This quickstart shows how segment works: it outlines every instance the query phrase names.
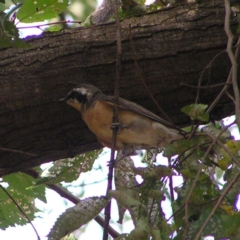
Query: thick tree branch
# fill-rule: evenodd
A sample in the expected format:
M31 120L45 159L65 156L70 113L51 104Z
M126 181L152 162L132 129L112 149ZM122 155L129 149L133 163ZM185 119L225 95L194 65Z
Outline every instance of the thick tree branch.
M28 43L33 47L29 49L1 49L0 60L0 147L29 153L37 155L32 156L12 151L1 151L0 175L22 170L47 162L68 157L101 147L94 136L88 129L82 120L78 112L67 106L58 106L57 101L65 95L77 83L89 83L101 88L105 94L113 94L113 82L116 72L116 33L115 22L103 25L93 26L87 28L69 29L54 33L47 33L37 37L27 38ZM141 71L142 76L152 94L163 110L177 126L189 125L188 118L179 110L184 106L194 102L196 95L196 89L180 86L179 83L197 86L199 77L202 71L215 56L226 48L227 38L224 31L224 20L225 12L223 0L203 0L199 4L195 3L191 4L183 3L146 15L123 20L121 24L122 50L122 74L119 89L121 97L131 100L162 116L150 98L139 78L134 62L136 60ZM216 58L208 69L201 77L201 87L217 84L225 83L231 66L226 53ZM224 94L211 113L213 119L218 119L234 113L234 103ZM219 93L219 88L209 88L201 91L199 97L199 102L206 104L211 103ZM129 34L129 26L131 26L132 41L136 54L133 56ZM236 20L232 18L231 23L232 33L237 26ZM239 1L232 0L231 5Z

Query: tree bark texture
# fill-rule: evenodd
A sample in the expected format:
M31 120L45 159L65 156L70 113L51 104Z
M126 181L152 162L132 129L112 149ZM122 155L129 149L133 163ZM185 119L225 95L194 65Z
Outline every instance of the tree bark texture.
M60 105L56 102L68 93L76 84L87 83L95 85L107 94L112 94L116 72L115 68L117 51L116 40L116 27L114 23L104 24L85 28L70 29L55 33L46 33L39 36L26 39L32 48L27 49L19 49L13 48L0 50L0 153L1 157L0 166L0 175L23 170L48 162L74 156L81 153L101 147L94 135L88 129L77 111L66 105ZM122 68L120 86L120 96L139 104L159 115L162 116L142 84L139 75L143 77L152 94L164 110L177 125L182 126L189 124L189 119L179 110L185 105L194 103L196 96L196 89L182 86L181 83L197 86L200 76L202 76L201 86L225 83L231 67L229 59L225 51L227 39L224 30L224 19L225 15L224 4L223 0L202 0L199 4L195 3L191 4L183 3L139 17L134 17L121 21L122 41ZM234 107L231 99L224 95L212 113L214 120L233 114ZM200 89L200 103L209 104L213 101L223 86L219 87ZM237 24L233 17L232 22L233 32L235 35ZM135 66L134 59L138 63L140 70Z

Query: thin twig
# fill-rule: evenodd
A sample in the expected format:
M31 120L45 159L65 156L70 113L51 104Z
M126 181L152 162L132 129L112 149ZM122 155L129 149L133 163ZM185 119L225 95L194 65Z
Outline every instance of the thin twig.
M47 187L51 189L57 193L62 197L65 198L75 204L79 203L80 201L81 200L66 189L62 187L55 184L46 184ZM28 169L23 172L31 176L36 179L39 177L38 173L34 170L32 169ZM108 227L108 231L112 238L117 238L119 235L120 234L116 231L110 226ZM98 216L93 219L101 226L104 227L104 223L105 223L104 219L100 216Z
M204 229L211 218L222 201L225 196L237 180L240 176L240 173L238 173L232 180L226 188L224 189L215 205L214 206L212 210L207 218L203 224L202 224L200 229L196 235L194 239L197 240L199 239Z
M238 127L239 130L240 128L240 102L239 91L237 81L237 62L232 50L233 41L234 37L231 31L230 26L230 20L231 10L229 0L225 0L225 11L226 11L225 15L225 19L224 28L228 38L227 47L227 52L231 62L232 66L232 81L233 89L235 97L235 107L236 123Z
M55 184L47 184L48 187L59 194L62 198L63 197L76 204L80 202L80 200L79 198L75 196L67 190L66 189ZM119 233L115 230L109 225L108 228L108 232L111 236L111 237L115 239L116 238L119 236ZM105 221L101 216L97 216L93 219L101 226L104 227Z
M184 83L180 83L180 86L185 86L190 88L199 89L207 89L219 87L227 84L231 85L229 84L231 83L222 83L216 84L205 86L196 86Z
M227 90L225 93L233 102L235 105L235 100L230 94Z
M232 67L230 71L227 79L226 84L218 95L209 107L206 112L209 113L210 113L210 112L216 105L221 98L222 96L229 87L230 82L231 84L232 78ZM236 45L237 47L235 53L235 58L239 58L238 57L240 50L240 39L239 37L238 42Z
M39 28L41 27L55 25L60 24L75 23L81 24L82 22L83 21L78 21L66 20L62 20L64 21L60 21L49 23L41 24L33 26L26 26L18 27L18 29L22 29L35 28Z
M169 177L169 183L170 193L171 201L173 204L174 200L174 196L173 183L173 178L171 174ZM168 164L171 170L172 167L171 162L171 158L168 158Z
M154 97L146 84L141 72L141 70L136 59L136 52L135 48L133 44L132 38L131 25L129 25L129 29L130 41L132 53L135 66L135 67L137 71L138 76L146 90L154 103L158 109L164 116L169 122L175 126L171 119L170 118L163 110L158 103Z
M121 75L121 63L122 53L121 32L121 27L119 18L118 13L118 9L117 0L112 0L113 10L115 19L116 27L117 50L116 69L116 75L114 87L114 100L113 117L112 122L114 123L118 123L118 112L119 90L119 83ZM117 134L118 128L116 125L112 130L112 136L111 155L109 167L107 191L106 196L110 190L112 189L113 173L114 163L115 149ZM109 224L111 217L111 200L107 206L106 205L105 212L105 220L103 236L103 240L107 240L108 238L108 232Z
M39 155L27 152L14 149L12 149L0 147L0 151L5 151L14 153L18 153L27 155L35 157Z
M210 67L215 60L218 56L225 52L226 51L221 51L220 53L216 54L213 58L207 65L203 70L200 75L200 77L198 81L197 92L195 102L195 104L197 104L199 100L200 94L201 85L203 77L204 74L207 69L210 68Z
M20 206L15 200L1 184L0 183L0 187L13 202L15 205L27 220L32 227L36 235L38 240L40 240L40 237L36 229L32 223L32 222L25 213Z

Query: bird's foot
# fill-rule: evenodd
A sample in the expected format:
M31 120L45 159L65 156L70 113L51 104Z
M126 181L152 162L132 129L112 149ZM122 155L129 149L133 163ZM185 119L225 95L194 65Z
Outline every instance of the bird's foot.
M117 159L116 159L113 161L109 161L107 165L108 166L116 167L118 163L119 162L123 159L127 157L128 157L132 156L137 155L139 154L139 150L134 150L136 149L132 146L124 146L122 150L118 153Z
M112 130L115 129L119 130L118 131L125 128L128 128L128 126L120 123L112 123L110 127Z

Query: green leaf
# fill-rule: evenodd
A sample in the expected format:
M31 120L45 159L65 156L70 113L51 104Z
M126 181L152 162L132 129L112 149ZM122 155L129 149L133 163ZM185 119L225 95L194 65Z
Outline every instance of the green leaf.
M63 30L63 26L59 24L55 24L57 25L53 25L43 31L48 32L56 32L61 30L62 28Z
M161 165L157 165L159 166L152 165L154 166L144 167L133 167L133 171L137 176L137 174L141 176L142 176L143 179L150 179L148 178L155 179L161 179L163 177L170 176L174 175L173 174L172 170L168 167Z
M189 141L185 139L181 139L177 141L176 140L173 144L169 144L164 150L164 154L163 155L168 158L178 154L180 154L186 151L190 148L192 147L193 143L193 141Z
M54 226L51 230L48 236L48 240L55 240L60 239L77 229L91 220L100 213L103 208L109 203L109 199L105 197L91 197L80 201L78 204L73 207L67 209L57 220Z
M5 4L3 4L0 0L0 11L4 11L6 8Z
M208 105L200 104L192 104L187 106L186 106L181 109L181 111L187 115L193 120L198 120L206 122L210 121L209 120L209 115L205 110L207 109Z
M139 206L140 204L139 200L138 200L136 195L136 191L135 191L128 189L122 189L120 190L110 190L108 193L108 195L116 199L118 203L122 206L126 207L127 209L132 208L136 206Z
M6 20L6 14L2 12L0 12L0 47L29 47L29 45L21 39L19 38L19 34L18 30L14 24L15 23Z
M139 219L138 219L137 223L137 227L133 230L131 232L129 236L130 239L134 239L143 240L149 239L150 230L147 217L143 217Z
M50 19L55 17L62 12L67 9L68 4L68 0L26 0L20 9L17 14L17 18L22 22L29 23L35 22L39 22Z
M45 195L45 187L41 186L37 188L30 188L35 184L35 180L31 177L23 173L14 173L16 174L11 174L3 177L3 182L8 183L9 186L4 189L9 193L9 194L18 204L28 217L30 220L34 220L34 215L37 209L34 204L34 200L37 198L45 202L46 202ZM7 195L3 189L0 189L0 228L4 229L9 226L13 226L16 224L22 225L27 223L27 221L23 215L19 210L13 200Z
M82 154L79 155L74 158L70 158L61 160L54 162L54 164L48 171L48 176L42 178L37 181L37 184L49 183L48 184L58 183L62 181L68 182L72 182L78 178L81 172L86 172L92 169L92 166L94 162L97 158L101 152L103 150L94 150L94 151Z
M36 183L36 180L32 177L26 174L22 173L14 173L16 174L11 174L3 177L3 181L8 183L9 184L9 188L6 189L10 190L14 189L13 190L18 192L19 193L29 197L36 198L44 202L46 202L45 192L45 188L44 186L34 187Z

